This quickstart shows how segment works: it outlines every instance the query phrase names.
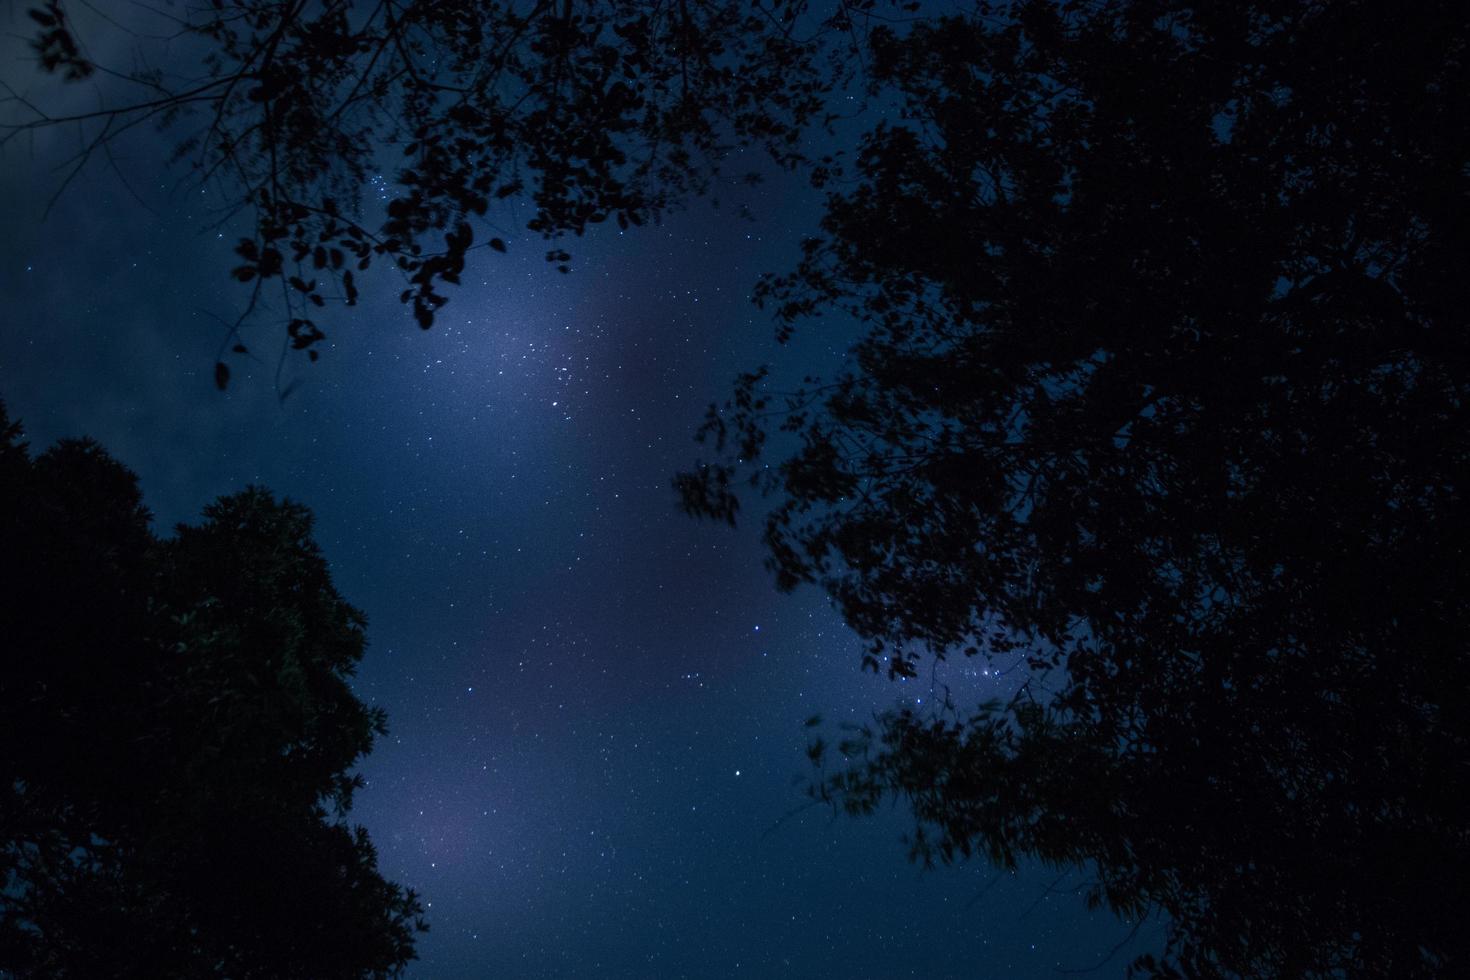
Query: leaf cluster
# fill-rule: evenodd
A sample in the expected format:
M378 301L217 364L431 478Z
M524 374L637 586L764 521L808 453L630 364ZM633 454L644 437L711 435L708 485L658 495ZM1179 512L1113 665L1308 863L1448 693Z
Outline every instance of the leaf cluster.
M1097 869L1097 898L1129 917L1160 908L1173 924L1168 957L1143 966L1165 975L1443 976L1470 955L1454 912L1469 902L1470 850L1459 800L1470 793L1469 567L1470 453L1466 259L1470 259L1468 24L1453 5L1132 3L1015 2L872 34L870 80L904 107L864 137L852 182L828 193L826 216L794 271L764 280L758 294L785 329L821 330L820 314L843 313L864 326L844 373L782 394L760 375L745 375L703 430L717 455L680 478L687 511L732 521L743 496L769 497L764 536L779 585L818 584L873 647L870 664L976 652L1008 665L1014 643L1031 663L1038 699L973 716L890 714L847 772L818 778L818 794L864 811L885 794L913 804L923 856L1025 855ZM767 434L781 427L789 450L766 461Z
M350 771L385 729L382 711L360 703L347 683L364 651L363 616L337 594L311 535L308 511L256 487L211 503L200 522L164 539L154 536L133 475L90 440L64 441L33 458L0 411L0 553L6 566L0 610L6 664L0 686L0 869L8 885L0 896L0 972L16 977L172 976L359 977L395 975L411 957L422 910L414 894L381 877L370 839L344 820L360 780Z
M312 312L333 297L355 302L354 276L379 263L395 269L405 282L400 297L424 329L447 300L441 285L458 283L476 238L472 228L497 201L530 203L525 229L552 242L545 258L568 272L571 255L555 241L611 219L621 228L646 224L693 194L703 193L733 147L760 147L781 167L801 161L800 135L827 108L824 96L842 85L852 70L838 52L852 49L858 23L884 0L843 0L824 16L803 0L751 5L741 0L532 0L523 4L473 0L402 0L367 6L340 0L305 5L292 0L222 0L179 12L177 50L199 51L200 70L107 71L124 88L100 110L59 118L27 102L0 130L7 137L67 121L90 126L77 165L134 125L158 121L181 134L176 157L254 217L252 233L239 242L235 279L252 285L251 311L266 284L279 282L295 348L310 350L325 337ZM38 51L81 51L60 0L31 15L42 28ZM379 177L392 196L362 205L362 189ZM40 67L56 71L90 63L47 54ZM158 56L144 45L135 55L142 64ZM503 253L507 242L497 235L485 244Z

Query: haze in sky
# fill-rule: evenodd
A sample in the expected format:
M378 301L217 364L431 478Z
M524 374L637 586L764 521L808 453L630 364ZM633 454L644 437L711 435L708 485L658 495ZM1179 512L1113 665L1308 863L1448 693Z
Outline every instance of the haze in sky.
M735 372L776 357L790 374L839 360L849 338L831 321L782 352L748 294L759 273L787 264L817 212L774 182L716 210L701 202L657 227L602 231L576 243L573 274L557 275L511 214L500 215L510 254L479 254L430 332L419 331L394 295L366 291L358 310L335 312L321 361L278 360L285 338L266 310L245 331L255 360L236 359L230 391L216 392L210 369L246 291L230 279L232 229L213 227L215 201L177 189L178 175L157 172L161 148L137 142L114 174L99 169L73 184L43 218L55 180L46 155L10 154L0 175L0 212L9 216L0 248L0 393L37 450L59 437L88 434L137 472L160 529L194 517L214 497L257 483L309 506L339 591L369 615L369 650L355 687L362 698L387 709L391 731L361 768L368 782L352 814L371 830L385 875L420 891L431 922L411 978L1046 977L1103 961L1129 926L1081 907L1080 877L1035 868L1001 876L981 862L924 872L906 860L904 813L857 822L805 804L805 718L862 721L901 698L919 704L943 683L973 700L1013 689L1017 679L956 662L905 686L860 671L861 644L814 589L780 596L763 568L753 521L733 531L682 516L669 480L698 454L691 434ZM1161 939L1153 923L1092 976L1122 976L1127 961Z

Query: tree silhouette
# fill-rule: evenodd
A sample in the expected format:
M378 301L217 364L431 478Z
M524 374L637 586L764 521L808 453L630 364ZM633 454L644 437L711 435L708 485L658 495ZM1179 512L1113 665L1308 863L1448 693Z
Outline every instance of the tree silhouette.
M1464 972L1470 953L1461 920L1470 902L1470 665L1464 644L1470 622L1470 428L1470 129L1469 24L1456 4L1072 3L1047 0L874 33L871 84L903 102L901 114L871 131L795 271L763 282L760 293L788 332L834 312L854 316L864 328L842 374L782 395L760 370L744 376L702 430L719 455L678 479L688 511L734 522L743 493L772 497L763 532L778 584L818 583L872 646L867 665L914 677L924 657L977 655L1031 672L1007 703L890 713L842 740L840 765L815 776L814 795L859 814L894 796L913 806L916 857L948 860L978 852L1010 866L1023 854L1094 871L1092 898L1133 919L1160 909L1171 924L1167 956L1136 965L1169 976L1442 976Z
M866 135L854 164L808 160L828 209L798 268L759 288L786 336L827 313L863 324L846 372L783 395L755 370L707 420L715 457L677 480L686 510L733 522L742 492L772 499L764 533L779 586L818 583L872 646L868 666L914 677L924 657L981 656L1030 671L1014 697L978 710L891 714L841 742L846 766L817 780L816 796L859 813L894 795L914 806L918 857L1031 856L1095 871L1095 899L1131 917L1160 908L1172 925L1160 975L1425 975L1463 972L1470 845L1459 800L1469 791L1466 531L1470 174L1470 28L1455 4L1016 0L885 26L894 4L840 1L823 17L800 2L534 2L523 12L477 0L346 5L237 0L202 9L183 29L205 52L198 82L133 73L139 96L86 113L78 166L129 126L197 111L181 152L203 178L232 177L255 221L235 277L282 289L292 344L313 354L330 285L350 304L367 268L397 267L419 323L428 327L476 240L471 221L499 199L529 194L552 262L568 261L558 241L604 219L640 224L707 184L727 143L761 145L783 164L802 163L799 136L858 69L891 116ZM79 80L95 74L58 0L35 12L41 67ZM377 224L354 205L372 172L387 173L397 193ZM8 134L62 121L16 97Z
M19 977L181 976L345 978L394 976L412 956L422 910L414 894L382 878L367 833L344 822L359 780L348 772L384 730L384 714L357 701L347 682L364 650L363 616L337 594L311 536L308 510L255 488L215 501L198 526L181 526L172 539L153 536L134 475L90 441L63 441L33 460L0 406L0 632L6 654L0 680L0 870L0 974Z
M652 4L636 0L540 0L522 5L469 0L401 0L359 10L344 0L307 5L290 0L240 0L188 7L167 18L168 45L146 30L131 49L132 64L98 66L82 53L91 48L61 0L30 10L39 67L74 82L105 80L95 106L73 114L25 96L22 83L7 83L0 145L42 128L76 124L82 133L66 181L128 130L152 123L180 133L175 158L253 217L253 233L238 242L234 277L253 286L247 314L268 286L279 286L291 345L315 358L328 301L357 302L358 276L376 263L397 269L404 281L400 297L425 329L446 300L441 285L458 283L471 248L508 249L498 234L476 245L475 225L497 200L529 198L534 208L525 228L553 244L545 256L566 272L571 256L558 241L609 219L626 228L656 219L691 194L704 192L733 146L760 146L782 167L801 161L799 134L825 107L823 96L850 76L851 59L826 56L853 48L857 22L889 0L836 0L826 18L810 15L807 1L684 0ZM395 191L383 214L362 206L364 184L380 173ZM119 22L102 18L92 27L115 39ZM214 376L222 389L230 378L222 359ZM833 49L831 37L854 39Z

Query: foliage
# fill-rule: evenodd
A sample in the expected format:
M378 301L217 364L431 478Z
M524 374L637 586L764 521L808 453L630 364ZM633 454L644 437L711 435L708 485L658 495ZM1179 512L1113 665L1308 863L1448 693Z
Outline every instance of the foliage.
M634 0L537 0L523 4L462 0L404 0L365 7L346 0L229 0L180 9L168 47L139 41L132 58L148 70L102 65L112 82L101 107L66 116L27 99L10 99L0 141L64 122L84 127L76 170L129 129L148 123L168 124L181 134L175 157L254 215L254 233L238 242L235 278L252 286L251 310L268 282L280 288L291 346L315 356L325 332L317 318L330 299L356 303L359 275L377 262L396 267L405 281L400 297L425 329L446 299L440 284L458 283L476 238L475 223L497 200L530 198L534 212L525 227L553 243L545 256L566 272L571 256L556 240L612 218L623 228L653 220L686 196L704 191L732 146L761 146L782 166L800 161L799 133L825 109L824 95L848 77L847 60L824 58L826 37L846 36L879 0L841 0L825 18L810 15L807 1L684 0L652 4ZM42 68L77 80L97 74L61 0L30 12L40 29L32 44ZM361 205L363 187L376 173L394 190L380 221ZM185 67L183 51L197 52L202 70ZM117 21L103 20L97 32L116 36ZM506 241L492 236L482 245L504 253ZM215 381L225 388L230 372L222 362Z
M1131 918L1159 908L1172 924L1167 962L1138 964L1167 975L1450 976L1470 961L1460 914L1470 903L1470 845L1462 800L1470 797L1469 563L1470 405L1470 145L1469 24L1456 4L1043 2L930 19L903 34L881 28L872 36L871 84L903 102L902 113L872 130L795 271L764 281L759 294L788 332L845 313L864 326L843 374L781 396L760 371L744 377L702 432L719 455L678 480L688 511L733 522L745 491L773 498L763 532L779 584L818 583L872 646L869 665L912 677L922 658L979 653L1001 664L1029 660L1033 678L1010 703L927 716L897 711L847 742L843 768L817 776L816 795L859 813L892 796L913 804L919 856L948 859L978 851L1009 864L1020 854L1096 869L1095 898Z
M347 682L364 651L363 616L336 593L310 531L310 513L255 487L208 506L202 522L164 540L152 535L134 475L90 441L63 441L33 459L0 408L0 559L5 565L0 615L6 667L0 679L0 873L0 974L19 977L181 976L342 978L395 975L413 955L414 933L424 928L415 894L381 878L367 833L344 822L359 780L348 772L384 730L384 714L357 701Z
M181 27L205 54L203 78L177 86L161 73L131 76L152 93L90 113L80 163L127 127L195 109L198 125L180 151L202 177L233 176L256 220L235 277L282 287L292 344L314 354L330 283L352 303L357 272L391 263L407 278L402 298L427 327L475 242L471 218L527 193L554 263L569 259L557 241L607 218L638 225L705 186L728 145L760 145L784 165L802 163L799 136L860 65L878 104L899 107L866 135L854 166L810 160L828 212L797 268L760 286L786 337L823 316L854 318L865 329L842 374L781 395L758 369L704 427L716 456L677 480L686 510L734 522L743 492L772 499L764 535L779 586L822 586L872 646L867 664L913 678L921 660L965 654L1026 663L1032 678L1011 701L927 717L897 711L842 744L847 768L819 778L816 795L859 813L894 795L914 805L919 857L1030 856L1096 870L1096 899L1129 916L1160 908L1173 930L1160 975L1418 975L1464 973L1470 850L1459 800L1470 794L1466 485L1470 215L1470 26L1447 0L1186 4L1173 0L1014 0L886 25L879 0L812 15L804 2L532 2L523 11L478 0L351 5L235 0L203 8ZM35 17L41 67L80 78L92 73L58 0ZM396 195L374 228L356 202L372 173L385 173ZM6 124L11 135L61 121L38 111Z

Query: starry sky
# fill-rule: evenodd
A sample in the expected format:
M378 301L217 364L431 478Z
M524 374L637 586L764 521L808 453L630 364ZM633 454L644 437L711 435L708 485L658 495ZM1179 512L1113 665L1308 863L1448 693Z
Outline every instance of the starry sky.
M778 350L770 321L748 301L758 273L792 264L799 235L815 226L817 201L783 179L624 234L610 228L572 244L575 272L558 275L511 205L490 219L511 253L479 252L431 331L420 332L381 276L368 283L361 306L322 318L331 338L318 364L290 357L276 376L283 331L268 311L245 327L252 358L233 358L231 391L217 393L210 374L225 328L247 296L227 275L235 229L215 227L220 203L158 168L169 144L153 133L117 148L117 168L88 171L45 213L64 136L54 134L0 156L0 310L0 393L37 450L60 437L90 434L137 472L160 529L194 519L207 501L255 482L310 506L339 591L369 615L369 650L355 684L360 697L387 709L391 731L360 769L368 783L352 814L372 832L385 874L420 891L432 926L410 978L1043 977L1096 965L1130 930L1109 914L1086 912L1077 892L1084 876L1031 867L1003 876L981 863L924 872L906 860L902 811L859 822L801 806L806 717L861 721L899 700L923 702L930 678L902 685L859 671L861 644L815 589L781 596L762 567L754 521L733 530L688 519L677 510L670 476L697 456L692 431L737 371L774 359L787 377L832 366L851 340L851 326L825 321ZM1017 682L975 663L947 665L939 678L975 701ZM1130 958L1161 944L1153 922L1089 977L1120 977Z

